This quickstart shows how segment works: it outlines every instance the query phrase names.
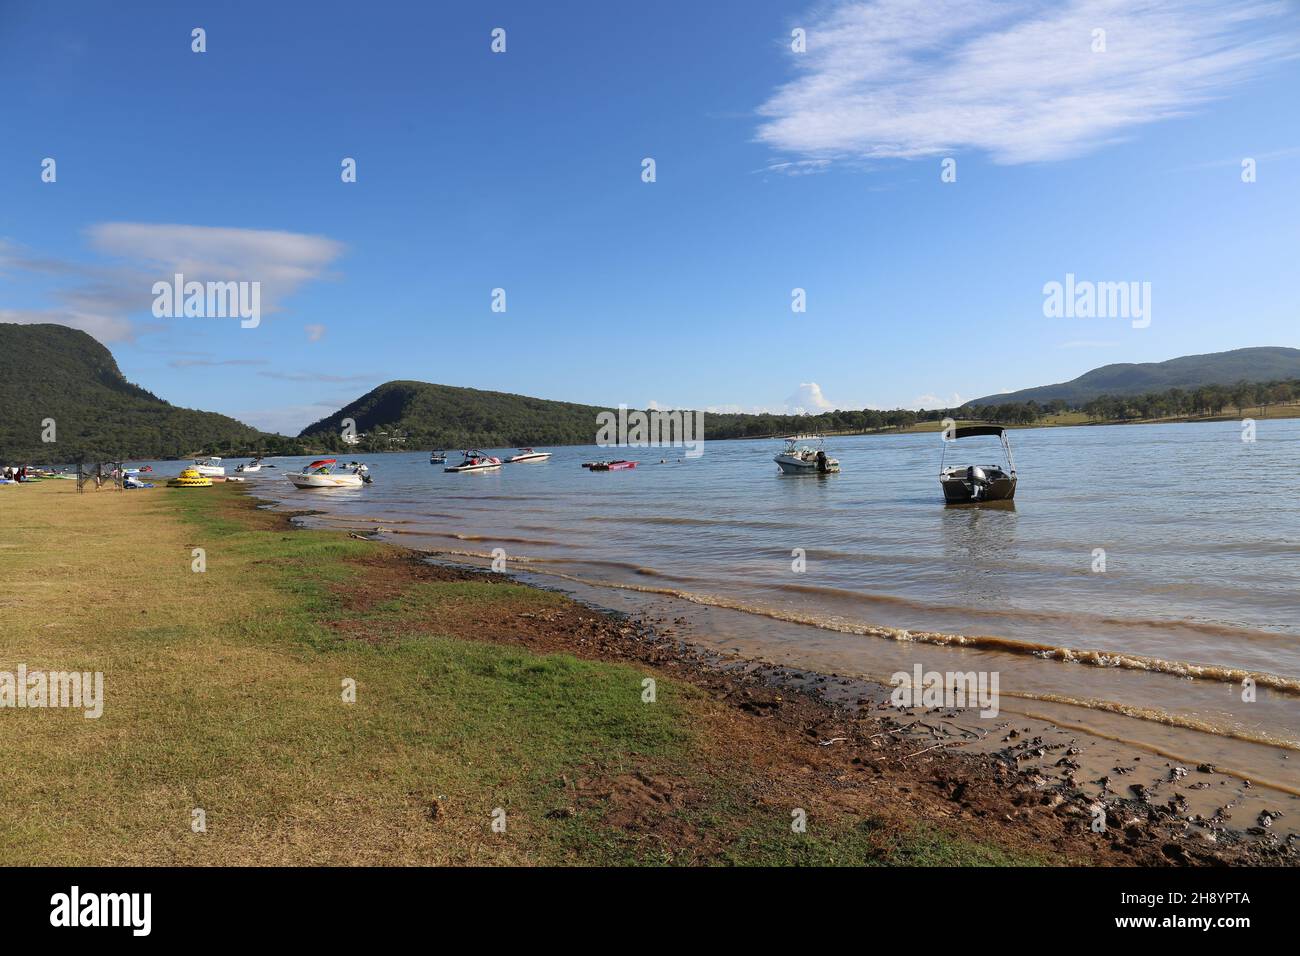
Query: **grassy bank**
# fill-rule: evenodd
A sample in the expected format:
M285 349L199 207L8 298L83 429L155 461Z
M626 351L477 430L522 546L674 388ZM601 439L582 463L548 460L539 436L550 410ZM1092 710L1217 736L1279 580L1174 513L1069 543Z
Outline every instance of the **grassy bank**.
M333 532L291 530L282 517L257 511L233 487L77 494L71 481L2 488L0 543L0 669L103 671L106 703L97 721L65 709L0 709L0 838L8 864L229 864L870 863L992 864L1038 860L1032 850L1002 851L994 840L908 817L905 801L842 805L801 776L816 766L773 726L725 704L668 671L548 652L548 619L581 629L592 614L554 594L495 580L438 580L402 570L414 563L393 548ZM795 808L808 811L807 833L790 831ZM655 703L642 702L644 677L657 680ZM206 571L193 571L194 548L205 549ZM356 681L356 703L344 702L343 681ZM206 833L191 829L196 808L206 814Z

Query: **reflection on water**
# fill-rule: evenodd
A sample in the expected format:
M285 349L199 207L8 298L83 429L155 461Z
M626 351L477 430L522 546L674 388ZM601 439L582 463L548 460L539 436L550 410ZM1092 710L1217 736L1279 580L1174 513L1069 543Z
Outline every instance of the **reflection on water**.
M938 513L945 559L954 576L955 604L959 607L1003 606L1010 603L1012 582L1008 575L996 573L1016 558L1016 518L1013 501L992 503L976 506L946 507Z

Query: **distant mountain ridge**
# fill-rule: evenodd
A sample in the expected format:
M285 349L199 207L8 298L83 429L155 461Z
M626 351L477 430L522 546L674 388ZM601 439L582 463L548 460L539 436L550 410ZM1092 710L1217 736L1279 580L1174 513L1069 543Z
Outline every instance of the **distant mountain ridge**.
M1284 347L1254 347L1221 352L1184 356L1157 363L1117 363L1096 368L1070 381L982 397L971 401L970 405L998 405L1034 401L1041 405L1057 399L1078 405L1103 395L1128 396L1177 388L1190 389L1211 385L1231 385L1242 381L1262 382L1300 378L1300 349Z
M54 324L0 324L0 464L41 464L124 459L151 459L220 452L231 447L258 448L268 436L232 418L219 414L176 407L125 379L108 349L85 332ZM47 420L53 420L53 442L43 442Z

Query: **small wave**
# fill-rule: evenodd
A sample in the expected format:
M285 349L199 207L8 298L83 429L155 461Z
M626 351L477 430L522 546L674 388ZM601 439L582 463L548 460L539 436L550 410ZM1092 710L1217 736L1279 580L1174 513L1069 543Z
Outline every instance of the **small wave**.
M673 588L594 580L555 571L546 572L590 587L619 589L673 597L703 606L718 607L791 623L807 625L835 632L936 645L992 650L1096 667L1125 669L1237 684L1248 678L1258 686L1300 696L1300 680L1269 673L1216 665L1206 665L1167 660L1143 655L1073 648L987 635L969 635L858 624L795 611L767 608L720 596Z

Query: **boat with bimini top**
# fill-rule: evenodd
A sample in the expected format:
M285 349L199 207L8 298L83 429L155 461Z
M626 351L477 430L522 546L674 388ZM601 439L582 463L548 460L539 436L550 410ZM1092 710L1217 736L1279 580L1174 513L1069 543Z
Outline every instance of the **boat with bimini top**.
M297 487L301 489L324 488L359 487L372 481L366 465L357 463L350 467L338 468L336 459L323 459L312 462L301 472L286 473L285 477Z
M463 454L463 461L458 465L446 467L444 472L465 472L498 470L503 463L499 458L488 456L478 450L465 450Z
M1000 426L978 425L952 429L951 438L944 432L944 453L941 459L940 480L946 504L958 504L1013 500L1017 484L1017 476L1006 429ZM997 437L1001 441L1005 460L1004 464L968 465L944 467L948 444L953 441L980 436Z
M773 458L783 474L802 475L838 473L840 469L838 460L827 456L823 448L824 438L816 435L797 435L784 438L785 448Z

